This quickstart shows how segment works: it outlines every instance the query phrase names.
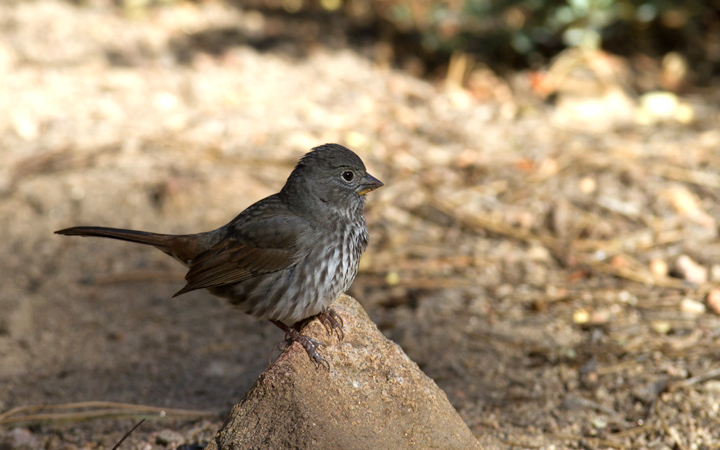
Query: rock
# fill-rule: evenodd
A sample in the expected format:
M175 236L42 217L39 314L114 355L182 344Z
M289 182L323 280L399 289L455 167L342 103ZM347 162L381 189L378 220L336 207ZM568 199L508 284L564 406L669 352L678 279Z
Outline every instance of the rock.
M675 264L676 270L682 278L692 283L699 284L707 282L708 278L708 269L696 262L686 255L680 255L677 259Z
M697 198L686 186L673 186L665 191L664 195L679 214L687 216L697 214L700 210L699 200Z
M580 191L585 194L590 194L594 193L597 189L597 182L595 178L589 176L585 176L580 180L579 187Z
M316 319L303 328L303 333L327 343L320 351L330 364L330 370L316 367L299 344L295 344L271 364L234 408L222 428L208 445L207 450L252 448L257 449L351 449L388 448L481 449L477 440L450 404L444 392L409 359L398 345L385 338L354 299L343 295L332 306L343 317L345 337L341 342L337 336L330 336Z
M26 428L14 428L7 434L5 442L1 443L0 448L11 450L16 450L35 449L39 447L36 438L30 430Z
M683 298L680 305L681 311L687 315L692 317L704 314L706 311L706 306L702 303L689 298Z
M669 270L668 264L663 260L655 258L650 261L650 270L655 278L660 279L667 277Z
M635 387L632 392L633 396L645 403L650 404L654 402L662 392L664 392L668 385L668 379L663 377L644 385Z
M652 330L659 334L668 334L672 329L672 325L669 321L663 320L658 320L650 322L650 326Z
M706 299L707 306L714 312L717 314L720 314L720 289L716 288L712 288L709 292Z
M584 325L588 323L590 319L590 312L584 308L579 308L574 311L572 316L573 322L579 325Z
M169 429L165 429L158 432L156 439L156 443L164 446L173 445L177 446L184 443L185 439L182 434L173 430Z

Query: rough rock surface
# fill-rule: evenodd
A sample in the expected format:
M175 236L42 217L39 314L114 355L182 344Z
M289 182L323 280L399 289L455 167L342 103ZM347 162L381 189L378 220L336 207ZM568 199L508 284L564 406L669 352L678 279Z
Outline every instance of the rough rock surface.
M266 370L232 411L222 428L208 446L207 450L260 448L325 449L412 448L435 449L466 449L481 448L476 439L448 401L444 392L411 361L397 344L385 338L354 299L343 295L332 305L344 320L345 338L340 341L336 335L329 337L319 321L308 323L303 332L328 344L320 350L330 364L330 371L314 365L299 344L295 344Z

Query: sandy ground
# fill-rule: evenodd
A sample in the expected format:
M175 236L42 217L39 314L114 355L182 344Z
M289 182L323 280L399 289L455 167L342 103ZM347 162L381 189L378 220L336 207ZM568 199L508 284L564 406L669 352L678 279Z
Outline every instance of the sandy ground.
M315 145L333 141L352 147L387 186L370 196L367 211L372 242L352 291L386 335L395 340L440 386L485 448L715 448L720 439L720 386L717 380L720 318L712 301L720 274L717 218L720 213L720 136L717 111L700 98L692 99L698 118L690 124L569 123L567 111L507 96L487 101L379 67L353 47L310 45L301 55L286 45L258 49L256 39L279 28L272 17L213 4L162 8L133 21L107 8L80 8L56 0L0 5L0 412L30 405L107 401L186 410L187 416L150 417L123 445L123 449L187 448L207 442L268 362L283 334L273 326L238 314L203 291L169 299L182 284L183 269L157 250L120 242L55 236L52 231L81 223L188 234L218 227L255 201L280 189L297 158ZM110 448L144 413L112 410L99 420L85 421L76 413L99 410L90 407L46 411L0 430L1 448ZM226 45L219 30L229 29L236 38ZM48 413L75 412L72 416L49 418Z

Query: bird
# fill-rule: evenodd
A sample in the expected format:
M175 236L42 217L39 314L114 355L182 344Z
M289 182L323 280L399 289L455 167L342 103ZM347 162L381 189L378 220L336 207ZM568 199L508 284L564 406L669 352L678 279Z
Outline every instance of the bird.
M90 226L78 226L55 231L59 235L103 237L154 246L186 266L185 286L172 297L203 288L213 295L226 299L232 306L260 320L268 320L285 332L285 340L279 345L283 352L295 342L300 343L313 363L330 366L317 349L325 344L300 332L302 325L316 316L330 335L335 329L340 338L344 337L342 317L328 305L349 288L357 274L361 255L367 247L369 238L364 211L366 194L383 186L382 182L368 173L362 159L351 150L338 144L326 144L314 148L300 159L281 190L251 205L228 223L214 230L195 234L175 235L124 229Z

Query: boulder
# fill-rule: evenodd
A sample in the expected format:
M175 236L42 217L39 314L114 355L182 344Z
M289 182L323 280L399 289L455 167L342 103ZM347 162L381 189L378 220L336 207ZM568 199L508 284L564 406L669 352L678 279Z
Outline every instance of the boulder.
M344 340L329 334L316 319L304 326L302 332L325 343L320 352L330 364L329 370L312 362L302 347L296 343L271 364L234 408L223 426L205 449L211 450L250 449L477 449L481 448L477 440L449 402L444 392L411 361L399 346L386 338L369 318L357 301L343 294L332 306L344 320Z

